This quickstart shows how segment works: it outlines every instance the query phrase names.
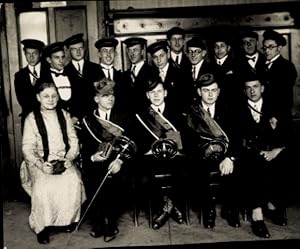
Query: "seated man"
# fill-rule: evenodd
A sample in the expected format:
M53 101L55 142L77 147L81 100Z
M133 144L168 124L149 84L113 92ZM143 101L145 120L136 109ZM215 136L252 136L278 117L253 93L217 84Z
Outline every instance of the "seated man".
M256 74L246 76L244 86L247 99L241 106L240 116L241 122L240 128L244 146L241 156L241 164L242 180L244 187L247 207L251 210L252 226L253 233L259 237L269 238L270 234L264 222L263 211L266 211L265 215L270 217L273 223L282 226L287 225L287 220L285 212L286 204L287 183L285 179L290 179L287 175L287 144L288 130L286 129L284 120L273 117L277 110L274 110L274 105L270 103L270 100L263 96L264 90L264 86Z
M83 178L87 191L88 198L92 201L95 200L92 207L92 217L93 226L90 235L95 238L104 236L104 241L108 242L114 239L118 233L117 220L119 215L122 210L121 200L122 196L126 196L123 191L126 183L128 170L124 163L135 153L135 144L124 135L129 133L129 122L133 119L129 117L124 110L116 109L115 104L114 88L115 82L104 77L101 81L94 83L95 89L94 101L97 103L98 107L93 113L83 118L82 133ZM102 188L99 196L95 196L99 187L101 181L107 177L107 179Z
M215 208L216 202L216 195L214 187L220 185L219 190L223 193L218 195L223 198L218 200L223 205L221 214L223 218L227 219L229 225L233 227L240 227L238 208L235 202L236 198L236 171L234 166L234 162L238 154L238 139L234 137L235 125L231 116L232 111L227 108L224 103L218 101L220 90L218 83L212 74L205 74L200 77L197 86L197 92L200 98L192 105L187 113L187 128L186 133L188 143L187 144L188 148L186 149L192 162L190 168L192 183L192 193L197 193L196 197L202 196L201 202L202 206L196 206L202 211L203 219L203 224L205 228L213 228L215 225L216 212ZM199 222L201 220L199 215Z
M161 204L159 207L160 211L158 215L154 220L153 225L153 229L158 229L165 224L170 216L180 224L183 223L183 217L178 205L179 203L179 184L183 179L178 180L183 167L182 157L174 155L182 150L180 134L179 113L172 109L171 105L165 102L167 92L160 80L148 80L148 86L146 90L146 95L150 102L147 108L136 115L137 119L136 139L139 150L139 155L144 161L139 166L146 165L139 170L141 182L145 177L146 181L150 181L156 189L155 196ZM168 175L167 179L158 176Z

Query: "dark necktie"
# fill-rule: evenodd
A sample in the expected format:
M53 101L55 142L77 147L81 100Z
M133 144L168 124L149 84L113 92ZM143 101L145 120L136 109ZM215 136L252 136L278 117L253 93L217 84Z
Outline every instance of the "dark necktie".
M108 114L106 112L105 116L105 120L108 120Z
M207 113L208 113L210 117L212 117L209 107L207 109Z
M78 72L81 73L80 63L78 61L77 65L78 63Z
M38 77L37 72L34 66L33 69L33 75L37 77Z
M176 59L176 64L179 65L179 56L177 54Z
M192 68L192 75L194 82L196 80L196 76L195 65L193 65Z
M132 82L135 82L136 77L135 74L136 65L134 65L131 70L131 76Z
M36 72L35 67L33 67L33 73L32 71L33 78L32 83L34 86L36 82L38 78L37 70Z
M158 112L161 113L160 107L159 109L158 107Z

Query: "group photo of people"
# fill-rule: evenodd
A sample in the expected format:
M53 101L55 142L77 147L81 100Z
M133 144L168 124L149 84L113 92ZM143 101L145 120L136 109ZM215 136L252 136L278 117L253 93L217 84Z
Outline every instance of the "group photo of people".
M101 239L107 243L117 239L123 228L119 223L124 213L128 213L138 228L140 215L144 212L150 225L147 229L159 232L173 221L188 231L192 214L197 217L197 226L208 231L218 229L218 218L223 219L227 227L238 230L247 225L254 239L271 239L275 227L287 227L293 218L289 214L290 205L298 198L295 187L297 160L297 153L293 110L294 106L294 90L299 74L293 61L285 55L290 42L288 37L277 29L266 27L258 32L252 28L235 29L228 33L226 29L213 29L208 32L192 32L179 25L168 28L162 39L148 40L146 36L131 35L123 39L108 34L93 40L85 31L74 33L65 39L47 43L33 36L20 40L18 46L25 59L19 70L13 73L13 90L21 112L19 116L20 124L22 161L18 173L21 189L30 207L27 219L30 228L39 244L49 244L59 233L75 234L85 222L90 228L86 235L90 240ZM91 60L89 56L89 44L94 44L96 60ZM116 62L122 64L121 68L116 67Z

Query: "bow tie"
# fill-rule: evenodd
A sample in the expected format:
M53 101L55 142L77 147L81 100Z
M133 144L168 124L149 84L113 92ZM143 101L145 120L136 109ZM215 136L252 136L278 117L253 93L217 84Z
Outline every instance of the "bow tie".
M54 77L65 76L66 76L65 72L59 73L60 72L56 72L52 70L50 70L51 72L52 73L56 76Z
M256 58L256 56L252 56L254 57L247 57L248 61L251 60L254 62L255 62Z

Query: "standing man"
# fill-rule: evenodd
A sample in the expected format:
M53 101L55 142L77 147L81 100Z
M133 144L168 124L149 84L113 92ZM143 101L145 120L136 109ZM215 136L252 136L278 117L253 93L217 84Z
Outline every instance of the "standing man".
M264 75L265 85L265 94L267 98L271 98L273 102L277 107L277 116L283 115L287 118L291 119L292 115L293 99L293 89L297 76L297 72L293 63L284 58L281 54L282 49L286 45L286 41L284 37L279 33L273 30L266 30L263 35L263 50L266 60Z
M101 72L99 79L106 78L115 82L114 92L116 96L116 105L127 103L125 101L125 96L123 96L123 94L121 90L122 86L121 87L122 81L122 72L114 68L114 61L116 53L115 51L117 46L119 42L115 38L111 38L105 37L95 42L95 46L98 50L98 54L100 62Z
M184 83L186 79L183 78L183 76L174 65L169 62L170 54L168 47L167 41L159 41L152 44L148 47L148 51L151 55L155 68L153 77L161 79L159 80L164 84L164 88L168 90L168 95L166 98L166 102L169 102L173 106L178 106L178 108L184 108L188 102L188 98L187 89L185 89ZM178 98L182 99L182 103L179 107Z
M220 33L214 40L214 57L212 60L212 72L218 81L221 90L220 97L221 100L233 106L234 106L239 102L243 95L242 87L238 80L238 69L236 61L234 57L233 57L231 44L228 38L228 34Z
M265 60L266 60L264 56L261 52L258 51L258 35L256 32L252 31L245 31L241 33L241 42L242 52L239 65L240 65L239 73L242 79L244 74L249 74L248 70L249 71L258 74L262 74L263 71L265 67Z
M185 38L185 30L179 27L173 27L167 31L167 39L170 49L170 63L174 65L176 68L181 69L185 72L190 63L189 62L188 58L185 54L184 52Z
M65 67L65 71L69 76L72 82L74 82L74 104L79 114L79 119L80 119L89 112L93 111L94 102L93 99L93 83L99 80L99 76L101 73L101 69L99 65L90 61L85 59L85 52L86 50L83 38L83 34L82 33L76 34L68 38L64 41L65 47L70 51L71 61Z
M122 91L126 95L129 102L129 108L133 110L137 110L137 108L142 108L142 106L147 104L148 100L144 94L147 82L149 78L153 76L154 72L153 66L151 66L146 62L144 57L146 53L145 48L146 44L146 40L142 38L138 37L133 37L125 40L127 54L131 63L131 66L128 70L124 72L124 81L122 84Z
M188 58L190 62L189 71L188 69L190 81L190 95L191 101L193 101L197 99L198 95L196 90L196 86L197 82L201 76L202 75L206 73L209 73L210 69L210 66L207 60L207 50L206 45L204 41L197 37L194 37L188 41L187 44L187 48Z
M73 124L75 124L78 120L79 114L74 105L74 100L73 102L74 94L74 84L75 83L71 82L71 77L64 71L65 65L65 57L64 42L56 42L47 46L44 51L44 55L49 65L49 69L45 73L37 82L37 86L44 82L54 82L58 90L60 98L58 105L70 113L72 118Z
M27 39L20 41L23 45L23 49L27 63L27 66L21 69L15 73L15 77L14 81L16 96L19 103L22 109L22 113L20 114L21 118L22 129L23 129L24 121L27 114L31 112L38 103L36 98L36 94L34 89L37 79L44 73L46 65L42 64L41 61L42 52L45 45L42 41L37 40L33 39Z
M216 196L220 196L217 199L222 204L221 216L226 219L229 225L233 227L240 227L239 212L237 201L237 171L235 166L235 162L239 153L239 140L236 131L236 125L232 115L233 111L224 103L219 101L220 89L219 85L215 78L212 74L205 74L200 77L197 87L197 92L200 98L198 102L195 102L187 113L187 122L188 126L186 136L186 140L188 141L186 150L189 154L192 161L190 170L192 183L192 193L200 193L193 196L200 205L196 205L202 213L203 224L205 228L211 228L215 227L216 209ZM216 186L220 186L216 191Z

